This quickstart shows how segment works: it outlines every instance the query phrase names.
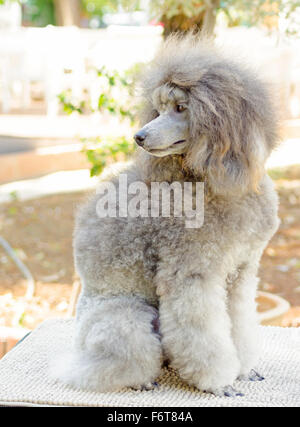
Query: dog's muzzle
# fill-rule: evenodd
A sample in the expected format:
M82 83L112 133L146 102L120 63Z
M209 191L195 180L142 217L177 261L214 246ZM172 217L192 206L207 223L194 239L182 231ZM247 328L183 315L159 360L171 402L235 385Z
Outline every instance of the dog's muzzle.
M134 139L137 144L142 147L144 146L144 142L146 138L146 132L143 130L141 130L134 135Z

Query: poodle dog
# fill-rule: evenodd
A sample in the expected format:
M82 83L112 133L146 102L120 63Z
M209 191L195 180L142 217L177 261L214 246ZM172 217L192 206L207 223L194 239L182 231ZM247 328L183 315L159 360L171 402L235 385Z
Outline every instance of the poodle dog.
M142 126L134 138L139 146L135 158L121 172L108 174L102 180L113 185L119 195L123 195L119 182L120 174L126 175L127 185L138 182L150 188L151 183L204 182L204 220L201 227L186 228L184 215L133 216L120 214L102 217L97 214L97 206L102 194L96 194L81 209L77 218L74 239L75 265L83 284L77 307L74 350L70 360L63 358L63 366L58 375L64 381L75 386L103 392L129 387L135 388L150 387L159 375L164 360L168 360L170 364L188 384L217 395L235 396L240 394L231 386L236 379L263 380L254 369L258 354L256 304L257 272L262 251L278 227L278 200L270 178L265 174L264 163L278 141L276 112L266 86L254 73L226 56L210 43L192 35L172 37L165 41L143 79L143 99ZM152 203L148 194L147 207ZM170 203L175 208L174 196Z

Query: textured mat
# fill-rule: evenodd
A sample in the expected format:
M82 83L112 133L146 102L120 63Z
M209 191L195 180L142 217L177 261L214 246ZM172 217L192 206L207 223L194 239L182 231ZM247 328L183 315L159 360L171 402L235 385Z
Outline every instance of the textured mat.
M171 407L206 406L292 406L300 407L300 329L293 328L287 329L272 327L260 327L263 341L262 356L257 367L258 371L267 378L261 382L249 382L237 381L234 386L246 395L244 397L230 398L221 398L206 394L184 384L173 370L165 368L159 380L159 389L151 391L136 391L127 389L112 393L98 393L75 389L54 381L48 376L48 365L54 355L63 350L68 350L71 344L73 331L73 320L48 320L42 324L32 333L7 354L0 362L0 406L15 406L19 405L28 406L56 405L75 406L117 406L160 407L167 406Z

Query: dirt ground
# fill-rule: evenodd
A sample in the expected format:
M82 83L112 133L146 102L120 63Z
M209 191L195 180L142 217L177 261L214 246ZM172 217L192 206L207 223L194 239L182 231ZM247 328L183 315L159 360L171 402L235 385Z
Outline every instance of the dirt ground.
M72 250L72 237L74 213L77 207L86 197L88 193L73 193L57 195L23 202L13 200L7 204L0 205L0 235L7 240L30 270L36 282L36 290L34 298L30 301L25 301L26 282L12 261L0 246L0 326L21 325L31 329L35 327L46 318L66 316L74 277ZM259 289L281 295L291 303L292 308L283 321L283 326L300 326L300 165L284 170L272 171L271 175L274 180L280 196L280 214L281 222L280 229L270 242L263 255L259 274L261 279Z
M13 262L0 246L0 325L8 326L20 324L30 329L35 327L46 318L57 317L62 317L66 315L71 293L74 276L72 249L72 238L74 214L78 205L86 197L88 193L72 193L58 195L22 202L16 200L4 205L0 205L0 235L4 237L14 249L17 254L30 270L36 282L36 291L33 300L29 302L25 301L24 296L26 289L26 282Z

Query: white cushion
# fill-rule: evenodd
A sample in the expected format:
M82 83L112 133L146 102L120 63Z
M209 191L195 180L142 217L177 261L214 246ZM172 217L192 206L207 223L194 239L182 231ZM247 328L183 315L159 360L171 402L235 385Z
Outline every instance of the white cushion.
M67 350L71 348L74 320L51 319L44 322L23 341L11 350L0 362L0 406L14 406L18 405L27 406L59 405L70 406L150 406L155 407L221 406L275 406L300 407L300 328L259 327L263 342L261 357L256 369L267 379L261 382L250 382L236 381L234 387L244 393L244 397L231 398L227 397L222 398L203 393L183 383L172 369L164 369L159 380L159 389L151 391L135 391L128 388L118 392L104 393L97 393L72 388L50 378L48 374L48 367L54 355L63 350Z

